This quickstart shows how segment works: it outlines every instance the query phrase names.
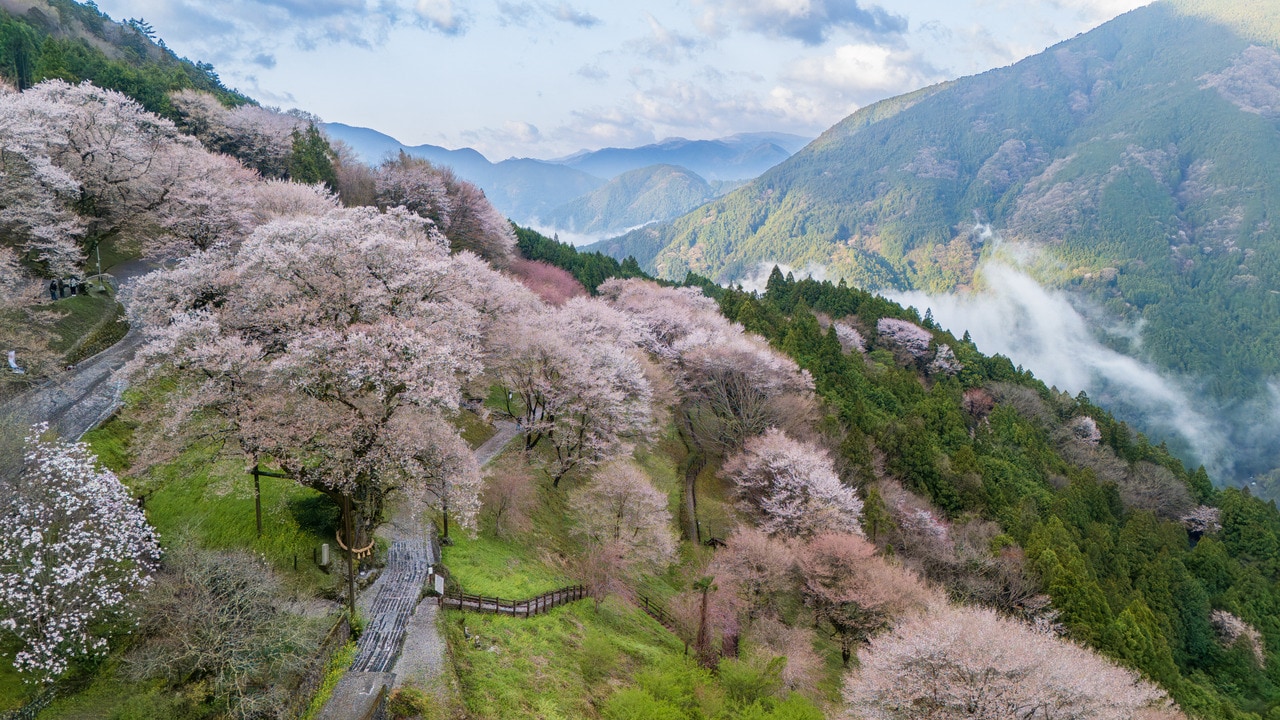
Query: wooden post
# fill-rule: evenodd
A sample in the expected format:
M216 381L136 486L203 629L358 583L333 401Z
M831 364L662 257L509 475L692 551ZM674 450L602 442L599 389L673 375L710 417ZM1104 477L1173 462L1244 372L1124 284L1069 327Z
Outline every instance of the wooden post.
M350 495L343 494L343 506L344 528L347 540L348 598L349 619L354 629L355 623L355 593L353 549L355 545L351 520L351 510Z
M260 473L258 464L256 462L253 471L256 521L257 537L261 538L263 530L261 502L260 481Z

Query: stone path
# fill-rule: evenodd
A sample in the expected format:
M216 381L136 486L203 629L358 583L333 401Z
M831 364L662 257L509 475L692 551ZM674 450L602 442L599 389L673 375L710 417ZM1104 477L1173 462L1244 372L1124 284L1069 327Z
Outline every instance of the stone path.
M0 406L0 441L0 478L11 478L21 471L22 445L28 427L39 422L47 422L65 439L77 439L111 415L119 407L126 382L116 374L133 356L142 341L141 333L131 327L125 337L109 348L83 361L67 372L12 398ZM137 260L123 263L111 270L122 290L153 268L149 264Z
M359 605L368 622L357 644L357 655L350 670L336 688L332 700L320 717L340 717L347 709L338 710L337 706L355 696L371 699L367 686L372 678L386 678L397 688L410 684L441 694L448 692L444 673L447 645L438 628L438 600L422 597L428 567L438 562L426 540L435 533L434 525L421 521L421 513L403 505L377 533L391 542L387 564L378 580L359 598ZM496 434L474 451L481 467L492 460L520 431L515 423L499 421Z
M382 573L381 585L367 613L368 621L358 643L356 656L351 669L357 672L390 672L404 642L409 619L421 599L430 564L434 562L429 547L423 538L398 540L391 545L387 564Z

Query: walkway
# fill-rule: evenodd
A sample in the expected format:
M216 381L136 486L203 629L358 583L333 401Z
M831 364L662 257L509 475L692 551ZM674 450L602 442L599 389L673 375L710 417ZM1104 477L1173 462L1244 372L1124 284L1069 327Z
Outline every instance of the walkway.
M16 432L0 432L0 478L14 477L22 470L22 441L29 426L46 421L63 438L75 440L111 415L119 407L126 382L116 374L133 356L142 342L142 334L132 326L123 339L105 350L83 361L67 372L12 398L0 406L0 428L14 428ZM143 261L133 260L111 269L122 290L153 268Z
M334 698L344 698L344 702L355 696L371 699L367 686L371 678L392 678L396 688L411 684L442 696L449 691L445 665L447 645L438 628L438 599L422 597L428 566L439 563L426 540L436 532L432 523L421 521L421 513L401 502L389 523L378 529L378 534L391 542L387 565L378 579L360 598L359 607L368 621L357 645L357 655L350 669L334 692ZM520 432L516 423L498 422L496 434L475 450L477 461L483 468ZM326 713L337 710L326 705Z

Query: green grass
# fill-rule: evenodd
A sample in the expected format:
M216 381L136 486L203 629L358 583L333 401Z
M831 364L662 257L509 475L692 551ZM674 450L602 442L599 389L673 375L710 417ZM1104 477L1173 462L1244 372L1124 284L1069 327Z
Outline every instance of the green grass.
M196 446L186 450L174 462L152 468L140 476L125 476L124 480L135 493L145 497L144 511L165 545L182 536L189 536L202 546L215 549L244 548L264 556L287 580L293 589L309 594L330 594L337 585L336 577L325 573L313 562L313 554L322 543L333 544L339 509L327 496L288 480L264 477L260 479L263 522L263 537L257 537L253 483L240 458L218 458L211 449ZM84 437L105 464L118 471L127 466L132 429L127 418L116 417Z
M310 720L316 716L331 696L334 689L354 660L357 649L355 641L349 641L344 647L334 654L326 665L324 678L319 688L302 716L303 720Z
M571 584L573 580L547 566L538 556L534 545L519 541L509 542L494 537L490 534L482 534L473 539L460 532L454 535L454 545L443 547L443 563L464 592L490 596L496 595L506 599L524 599Z
M73 350L80 341L88 336L104 323L113 322L122 315L121 308L114 298L103 295L78 295L59 300L48 307L62 315L51 327L57 338L51 343L54 350L66 354Z
M582 601L559 607L544 615L529 619L445 612L446 634L459 671L464 701L471 717L481 720L505 720L509 718L536 718L546 720L572 720L598 717L596 707L638 671L682 658L684 644L638 609L615 600L606 600L596 612L591 601ZM480 637L480 649L462 635L464 622L472 635Z
M34 688L24 682L22 677L13 665L15 651L11 648L6 648L0 655L0 714L20 708L33 694Z
M141 256L141 250L140 243L136 241L122 240L116 235L103 240L98 250L101 256L101 267L104 272L109 273L117 265L130 260L136 259ZM97 273L97 258L91 252L86 267L86 273Z
M463 440L473 449L477 448L491 437L496 434L496 428L483 420L474 412L462 409L452 421L460 429Z

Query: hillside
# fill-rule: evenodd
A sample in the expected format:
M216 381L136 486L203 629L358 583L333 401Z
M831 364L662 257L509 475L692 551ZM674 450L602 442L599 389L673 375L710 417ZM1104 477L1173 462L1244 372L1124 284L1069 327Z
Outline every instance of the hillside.
M824 133L816 142L747 186L663 227L645 228L597 246L616 255L634 255L644 266L670 278L691 271L721 280L745 276L766 260L801 267L813 262L859 286L945 292L983 285L981 267L1002 247L1031 248L1017 257L1043 283L1064 289L1096 310L1095 328L1139 326L1142 357L1204 391L1225 423L1234 406L1256 397L1267 404L1267 384L1280 370L1280 229L1274 222L1280 203L1273 169L1279 160L1280 70L1276 5L1201 1L1154 3L1016 64L865 108ZM1235 420L1237 445L1266 445L1273 441L1246 436L1253 417ZM1271 467L1246 460L1235 472L1239 479Z
M625 172L615 177L605 185L558 208L542 218L544 225L577 233L601 235L610 232L617 232L648 223L677 217L715 197L713 187L695 173L680 167L669 165L656 165Z
M149 110L172 119L172 108L167 93L177 90L191 89L214 93L225 103L235 105L251 102L249 98L223 86L212 66L180 58L154 37L150 28L143 23L116 22L93 6L66 0L3 0L0 4L0 74L21 90L46 79L62 79L71 82L90 80L99 86L129 94Z

